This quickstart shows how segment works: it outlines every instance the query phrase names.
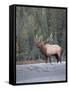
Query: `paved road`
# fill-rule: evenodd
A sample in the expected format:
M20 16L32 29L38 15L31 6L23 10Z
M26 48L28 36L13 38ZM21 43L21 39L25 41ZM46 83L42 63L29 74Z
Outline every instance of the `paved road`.
M55 63L49 64L51 63L45 64L46 63L35 64L21 65L16 65L16 83L23 83L38 82L44 82L55 81L59 81L66 80L66 66L65 62L60 63L62 64L58 63L59 64Z

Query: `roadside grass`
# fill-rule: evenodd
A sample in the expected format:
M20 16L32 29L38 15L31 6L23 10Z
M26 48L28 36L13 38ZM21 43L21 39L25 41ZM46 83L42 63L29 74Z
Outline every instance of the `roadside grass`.
M25 60L23 61L16 61L17 66L18 65L25 64L31 64L42 63L46 63L45 60Z

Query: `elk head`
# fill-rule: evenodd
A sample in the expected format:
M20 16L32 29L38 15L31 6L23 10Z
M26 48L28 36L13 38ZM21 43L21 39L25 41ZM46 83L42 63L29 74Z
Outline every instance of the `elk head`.
M37 35L34 39L35 45L36 43L37 48L42 48L44 46L43 37L41 35L38 39Z

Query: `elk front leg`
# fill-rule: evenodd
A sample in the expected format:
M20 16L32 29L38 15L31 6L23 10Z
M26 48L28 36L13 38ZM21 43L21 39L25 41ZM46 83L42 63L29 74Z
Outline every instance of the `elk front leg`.
M49 61L51 64L51 57L49 55Z
M46 61L44 62L48 63L48 56L46 56Z

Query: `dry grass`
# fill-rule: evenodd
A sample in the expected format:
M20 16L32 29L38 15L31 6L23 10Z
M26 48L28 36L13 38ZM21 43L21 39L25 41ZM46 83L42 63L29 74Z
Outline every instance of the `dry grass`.
M16 61L17 66L18 65L25 64L30 64L41 63L45 63L45 60L39 61L41 60L25 60L23 61Z

